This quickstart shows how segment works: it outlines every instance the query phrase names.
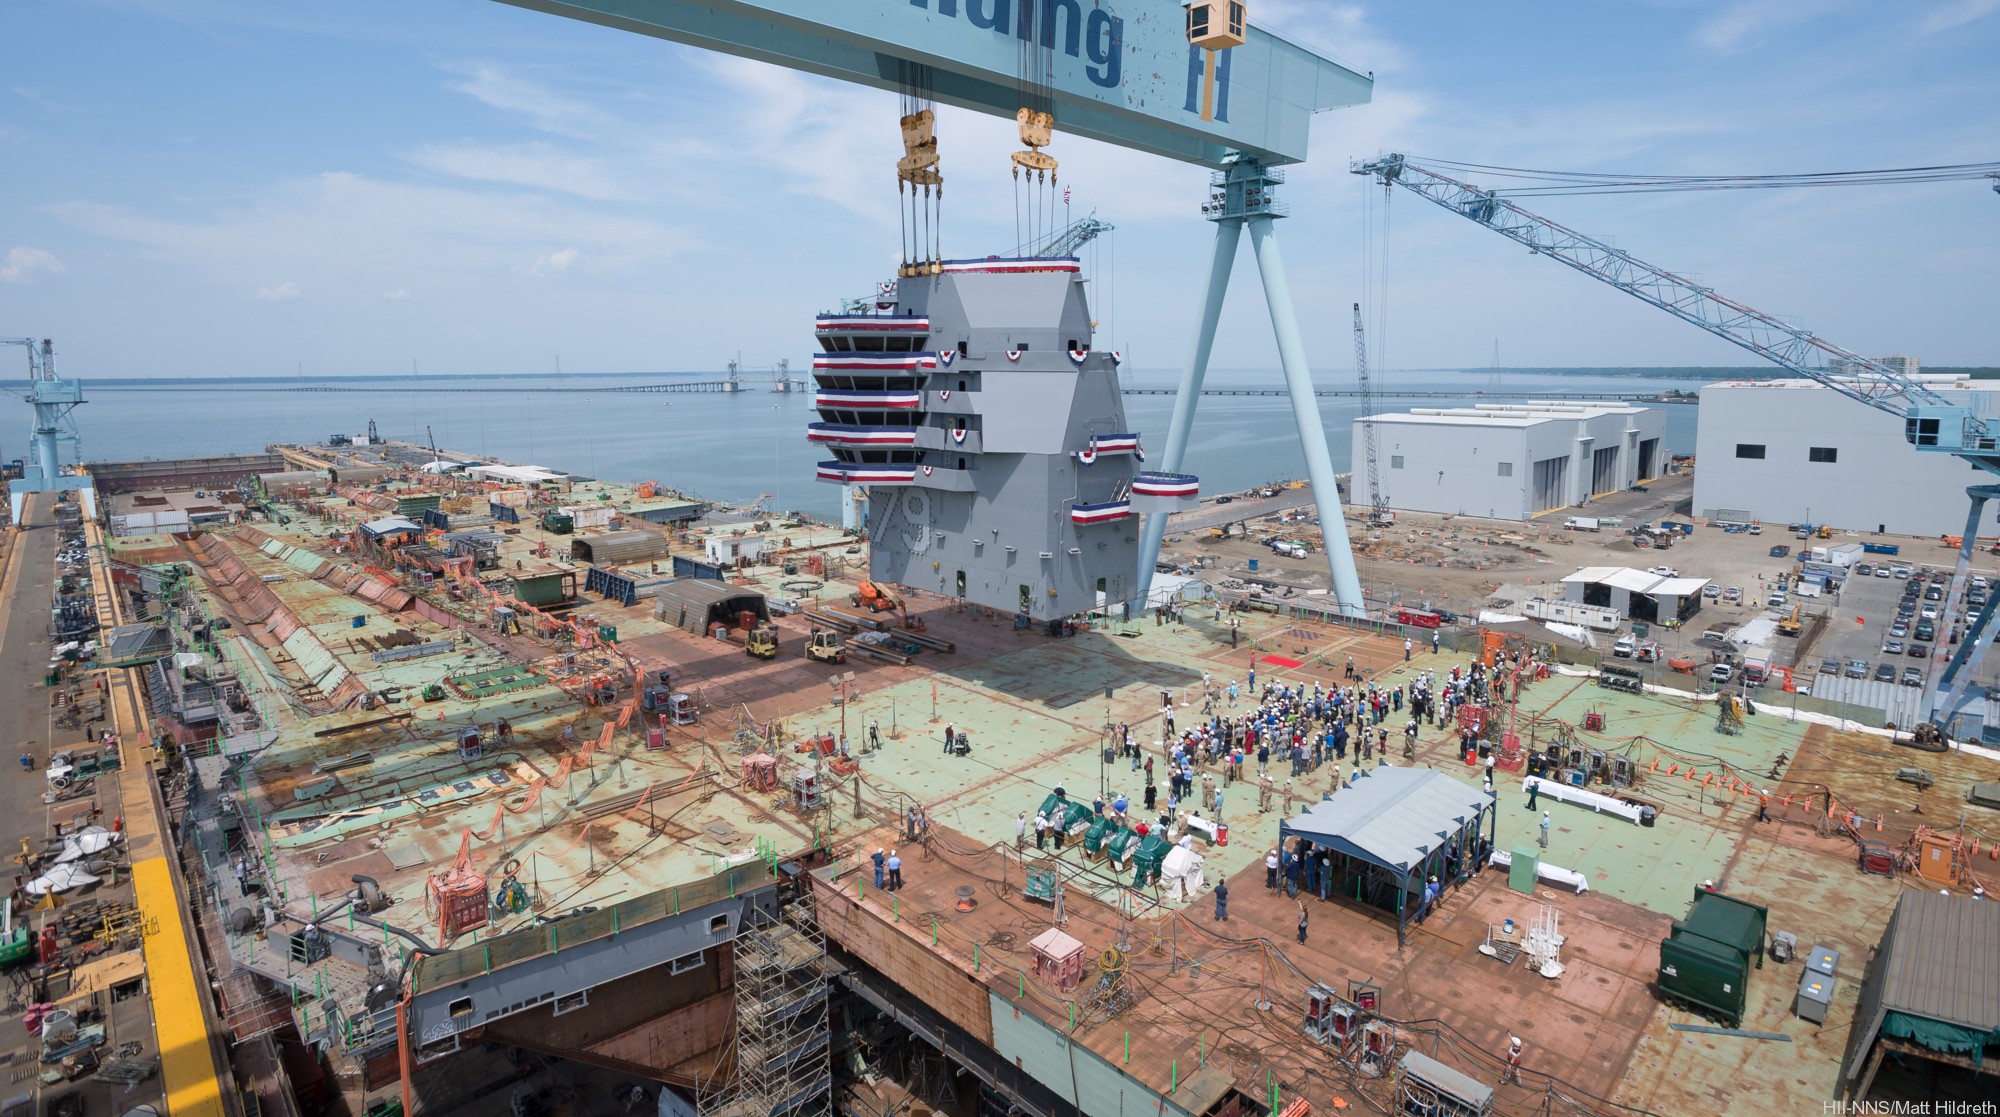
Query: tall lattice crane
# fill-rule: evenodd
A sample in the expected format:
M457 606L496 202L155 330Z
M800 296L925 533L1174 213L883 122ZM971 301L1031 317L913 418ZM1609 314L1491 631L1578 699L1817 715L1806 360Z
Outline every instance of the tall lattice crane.
M1523 208L1492 190L1482 189L1392 154L1351 164L1351 172L1402 187L1556 261L1614 287L1848 397L1903 420L1906 438L1920 451L1950 453L1989 473L2000 475L2000 425L1991 424L1966 405L1951 401L1903 370L1862 357L1813 334ZM1996 595L1973 618L1942 674L1926 690L1928 731L1943 732L1966 704L1975 675L1991 641L1982 638L2000 600ZM1970 561L1986 501L2000 497L2000 484L1968 487L1971 509L1943 615L1948 623L1959 619Z
M1392 525L1395 519L1382 493L1379 479L1378 446L1374 420L1374 404L1361 308L1358 302L1353 304L1353 334L1370 509L1368 524L1375 527Z

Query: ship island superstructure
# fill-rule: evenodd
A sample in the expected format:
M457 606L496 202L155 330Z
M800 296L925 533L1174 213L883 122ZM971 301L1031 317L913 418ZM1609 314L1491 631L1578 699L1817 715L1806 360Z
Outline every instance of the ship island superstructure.
M1094 349L1085 281L1076 257L957 260L898 280L883 313L821 314L814 323L821 350L812 364L820 422L810 425L807 438L833 451L817 468L818 480L868 489L870 576L1043 622L1131 601L1136 589L1138 513L1192 505L1198 492L1195 477L1145 473L1141 438L1126 422L1115 353Z

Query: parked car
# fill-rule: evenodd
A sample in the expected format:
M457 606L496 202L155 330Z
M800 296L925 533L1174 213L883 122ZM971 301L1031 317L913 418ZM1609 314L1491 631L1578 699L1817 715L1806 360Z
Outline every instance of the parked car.
M1892 576L1899 579L1906 579L1910 577L1912 573L1912 568L1905 566L1896 566L1892 568Z
M1884 654L1891 655L1904 655L1905 645L1901 640L1892 639L1885 642L1881 649Z
M1761 535L1763 529L1761 524L1752 524L1749 529L1749 533L1754 536Z
M1873 675L1874 680L1880 682L1894 682L1897 673L1895 666L1887 662L1882 662L1875 667Z
M1709 583L1702 589L1702 594L1705 599L1713 600L1718 598L1722 595L1723 589L1720 585L1713 583Z
M1714 664L1709 673L1710 681L1719 684L1728 684L1734 676L1734 670L1731 665L1724 663Z
M1661 565L1649 568L1647 572L1651 574L1665 578L1677 578L1679 575L1678 570L1669 566Z
M1219 505L1232 503L1235 497L1227 495L1214 497L1214 503Z
M1788 557L1790 553L1790 546L1781 544L1770 547L1768 554L1770 557L1783 558Z
M1878 578L1888 578L1892 576L1891 568L1884 566L1877 566L1874 572L1874 576Z
M1849 659L1846 664L1845 677L1852 679L1866 679L1870 667L1866 661L1859 659Z
M1740 604L1743 599L1743 591L1741 587L1731 586L1723 590L1722 601L1727 604Z
M1922 594L1924 599L1930 601L1941 601L1944 597L1944 589L1941 585L1935 584L1931 584L1924 589Z
M1933 650L1929 644L1921 643L1911 643L1908 648L1907 653L1910 657L1927 659Z
M1625 658L1633 657L1637 649L1638 642L1635 637L1628 635L1619 638L1614 645L1612 650L1614 656Z
M1922 686L1924 679L1923 673L1919 668L1912 666L1906 666L1903 670L1901 678L1902 685L1916 687Z
M1785 606L1789 599L1788 594L1782 590L1773 590L1766 599L1767 606L1774 608Z
M1901 639L1908 637L1909 633L1909 624L1903 620L1899 620L1890 627L1889 634L1892 638Z
M1923 619L1934 621L1939 618L1939 607L1935 605L1925 605L1918 615Z
M1928 642L1934 641L1936 637L1936 626L1933 620L1921 620L1914 626L1913 633L1916 640Z
M1872 576L1873 568L1871 564L1865 563L1857 563L1853 569L1854 576L1863 577Z
M1838 675L1840 672L1841 664L1839 660L1828 658L1821 661L1819 667L1819 672L1828 675Z

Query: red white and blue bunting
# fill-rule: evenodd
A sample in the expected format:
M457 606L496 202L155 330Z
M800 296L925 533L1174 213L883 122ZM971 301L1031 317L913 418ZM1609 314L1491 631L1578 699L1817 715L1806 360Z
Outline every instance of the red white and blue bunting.
M1080 263L1077 257L1041 258L1009 258L989 257L984 259L943 261L940 270L945 274L976 272L995 273L1054 272L1080 272Z
M1018 349L1010 349L1005 351L1005 355L1010 362L1018 362L1021 356L1023 351Z
M915 428L890 428L818 423L808 425L807 438L810 442L849 446L913 446L916 440Z
M1133 454L1143 462L1143 454L1139 447L1139 435L1135 433L1119 433L1093 437L1084 450L1075 451L1073 455L1082 465L1091 466L1099 456L1107 454Z
M1112 522L1130 516L1132 509L1129 501L1120 500L1096 504L1076 504L1071 506L1070 515L1074 525L1085 526Z
M1091 352L1087 349L1080 349L1072 348L1067 351L1069 358L1076 366L1081 367L1087 360Z
M927 477L933 475L935 467L929 464L926 464L921 467L922 474Z
M837 390L822 389L815 397L815 407L823 409L918 409L921 405L921 392Z
M942 367L950 367L953 363L958 355L956 350L948 349L936 351L939 363Z
M948 389L942 389L937 392L939 403L948 402L951 396L952 391Z
M938 367L938 359L933 353L859 354L844 353L828 354L815 354L812 368L817 372L857 372L874 374L904 372L913 374Z
M912 465L869 464L827 461L817 463L817 480L846 484L877 485L909 485L915 482L916 467Z
M953 443L957 445L963 445L966 440L968 431L964 428L953 428L950 432L950 436Z
M1114 366L1122 365L1122 355L1120 351L1115 350L1110 352L1110 356Z
M1170 512L1188 509L1198 506L1198 477L1188 474L1147 471L1136 474L1132 482L1130 491L1133 510L1144 513Z
M848 332L882 332L927 334L930 330L930 321L927 316L915 315L843 315L829 314L816 316L815 329L817 333Z

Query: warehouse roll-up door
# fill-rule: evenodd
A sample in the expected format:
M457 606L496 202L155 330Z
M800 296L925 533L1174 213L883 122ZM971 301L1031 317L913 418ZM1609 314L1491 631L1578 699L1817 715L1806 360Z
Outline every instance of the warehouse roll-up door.
M1646 480L1658 476L1659 460L1659 439L1647 439L1640 441L1638 449L1638 467L1636 475L1639 480Z
M1567 487L1566 483L1569 461L1568 457L1554 457L1535 462L1533 473L1533 512L1540 513L1563 507L1569 503L1566 497Z
M1591 492L1593 496L1617 491L1623 488L1619 478L1618 461L1619 452L1617 446L1595 450L1592 457L1592 475Z

